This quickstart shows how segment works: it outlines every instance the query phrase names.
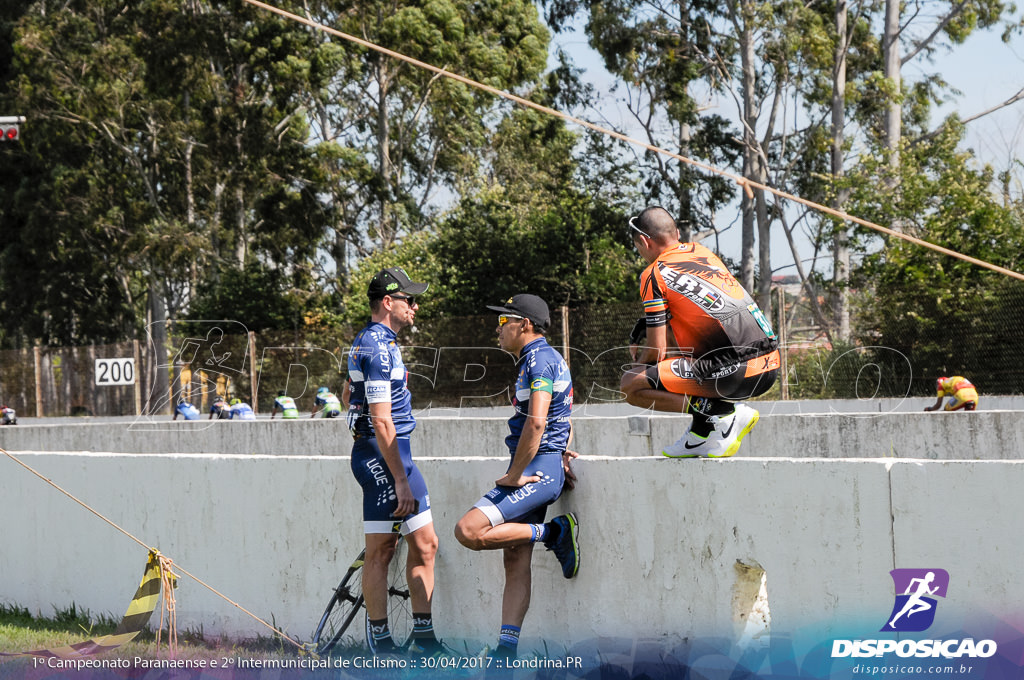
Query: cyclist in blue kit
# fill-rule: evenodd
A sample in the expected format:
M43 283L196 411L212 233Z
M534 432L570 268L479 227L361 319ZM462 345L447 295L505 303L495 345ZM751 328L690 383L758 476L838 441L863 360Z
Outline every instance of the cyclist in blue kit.
M197 420L200 418L200 412L193 404L182 399L177 405L172 420L176 420L179 414L183 416L186 421Z
M573 488L575 479L569 463L577 454L567 449L571 439L572 382L568 366L562 356L546 342L544 335L550 323L549 307L540 297L522 293L509 299L504 306L487 308L499 312L497 333L500 347L516 355L518 368L513 401L515 412L508 422L510 433L504 441L512 457L507 472L458 522L454 533L462 545L473 550L503 550L505 576L501 624L497 653L506 658L516 658L521 627L530 603L533 546L539 542L555 553L565 578L573 578L579 570L578 524L574 513L564 514L544 523L547 506L559 498L564 487Z
M429 284L413 282L400 267L381 270L372 278L368 290L372 321L357 334L348 357L349 401L348 422L354 438L351 461L353 474L363 489L363 513L366 550L362 581L371 651L384 654L397 652L387 620L387 571L395 550L399 531L405 536L408 545L407 574L414 617L410 651L428 654L444 651L433 630L431 607L434 584L434 563L438 544L426 484L412 458L409 438L416 425L411 408L411 396L407 386L408 376L396 338L397 331L413 324L417 308L416 297L426 291Z

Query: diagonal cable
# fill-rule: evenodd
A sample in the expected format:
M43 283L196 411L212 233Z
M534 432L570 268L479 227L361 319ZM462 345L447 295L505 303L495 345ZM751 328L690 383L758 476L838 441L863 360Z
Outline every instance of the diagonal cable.
M72 494L17 457L1 447L0 452L25 469L130 539L148 551L152 551L160 555L158 551L146 545L143 541ZM272 632L291 643L301 650L304 649L303 645L296 641L263 619L242 606L186 570L179 564L175 563L174 567L177 571L189 577L214 594L271 630Z
M753 189L759 189L806 206L845 221L851 222L884 234L898 238L932 250L1023 281L1024 275L988 262L906 234L752 180L688 157L683 156L537 103L421 61L258 0L244 0L249 4L343 39L388 56L405 62L521 105L565 120L620 140L669 157L707 172L728 178L744 189L748 196L753 197Z

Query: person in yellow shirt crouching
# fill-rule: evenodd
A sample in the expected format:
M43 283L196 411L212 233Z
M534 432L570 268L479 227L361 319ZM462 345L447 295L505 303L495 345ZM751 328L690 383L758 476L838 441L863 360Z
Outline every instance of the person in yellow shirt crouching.
M948 398L943 410L948 411L964 410L969 411L976 410L979 399L975 386L961 375L951 377L941 377L936 380L937 400L931 407L925 407L924 411L935 411L943 407L943 400Z

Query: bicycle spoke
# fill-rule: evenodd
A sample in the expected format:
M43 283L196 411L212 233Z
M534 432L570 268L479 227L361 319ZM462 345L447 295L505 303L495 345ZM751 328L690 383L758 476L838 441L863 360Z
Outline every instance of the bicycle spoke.
M363 554L361 553L333 593L312 639L318 654L327 655L339 643L352 622L363 610L362 583L362 562ZM359 634L356 628L355 635L351 632L348 637L354 637Z

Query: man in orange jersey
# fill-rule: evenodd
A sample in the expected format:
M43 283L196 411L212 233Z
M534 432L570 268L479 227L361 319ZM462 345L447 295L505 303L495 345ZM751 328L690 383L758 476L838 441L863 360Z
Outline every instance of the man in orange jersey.
M949 398L944 408L945 411L967 410L972 411L977 408L978 396L975 386L965 378L961 376L939 377L936 382L937 400L932 406L923 408L927 411L934 411L940 408L944 399Z
M698 243L681 243L675 220L663 207L649 207L628 222L634 245L648 265L639 279L646 320L646 342L636 358L637 364L624 375L620 386L629 404L661 411L692 414L693 419L688 431L677 441L661 450L667 457L724 457L733 455L759 418L758 411L737 402L765 393L775 382L780 364L777 337L761 310L713 252ZM670 328L680 355L668 356L668 333Z

